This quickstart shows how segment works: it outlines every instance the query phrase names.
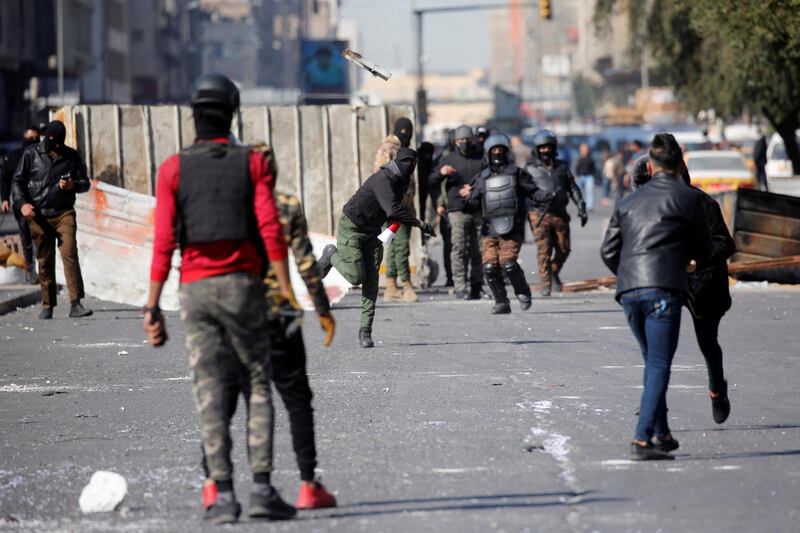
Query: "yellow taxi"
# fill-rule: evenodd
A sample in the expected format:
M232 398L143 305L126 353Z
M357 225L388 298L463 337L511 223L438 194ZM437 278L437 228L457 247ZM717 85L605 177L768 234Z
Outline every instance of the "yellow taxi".
M721 151L705 150L687 152L685 158L692 184L709 193L744 188L757 188L757 182L754 174L747 166L745 157L739 152L732 150Z

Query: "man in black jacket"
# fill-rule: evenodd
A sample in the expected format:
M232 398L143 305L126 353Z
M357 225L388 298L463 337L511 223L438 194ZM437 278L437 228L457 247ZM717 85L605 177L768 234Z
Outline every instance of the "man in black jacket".
M557 142L555 134L549 130L541 130L534 138L534 160L525 168L539 188L545 191L554 193L555 197L550 201L531 200L529 216L531 229L537 245L540 278L542 286L541 291L542 296L549 296L552 290L559 292L563 289L559 273L570 252L570 217L566 209L570 199L577 205L582 227L587 223L588 217L582 195L566 162L556 158Z
M29 147L39 143L40 132L37 126L28 126L23 135L23 145L6 156L0 166L0 198L2 202L2 212L6 213L13 209L10 202L11 184L13 176L25 150ZM33 244L29 226L27 219L20 213L19 206L14 206L13 213L20 231L20 236L26 267L26 281L30 284L38 284L33 252Z
M394 222L420 228L425 235L436 235L431 225L417 219L408 208L401 204L416 165L416 152L409 148L400 148L395 159L389 162L366 180L344 207L337 231L337 245L327 245L318 263L324 278L333 266L350 284L362 286L362 308L359 340L361 347L368 348L375 346L371 335L378 292L379 270L383 253L383 243L378 238L384 224Z
M511 144L508 138L501 134L490 135L484 144L488 165L476 178L473 185L464 185L460 193L470 207L482 210L483 260L483 273L496 302L491 314L507 314L511 312L503 277L504 272L514 290L523 311L529 309L532 303L530 287L517 260L524 238L527 198L545 202L552 198L553 194L539 189L528 173L516 166L510 159Z
M710 259L707 268L697 269L692 264L688 275L689 292L686 304L692 316L698 344L707 366L713 418L718 425L726 421L730 413L730 403L727 392L727 383L724 377L723 360L723 353L718 341L719 324L723 316L730 308L732 302L729 289L727 261L735 252L735 243L728 230L719 205L710 195L703 193L705 221L710 230L713 244ZM646 167L648 156L642 156L632 166L632 183L634 190L648 182L651 178ZM691 184L689 173L684 163L681 174L687 185Z
M80 269L76 236L75 194L87 192L91 188L84 164L78 152L65 145L66 131L64 124L57 120L47 124L42 142L26 149L13 177L12 196L14 204L19 207L21 214L28 219L32 236L36 244L42 299L42 308L39 319L52 319L52 308L56 305L55 250L57 243L62 260L71 302L69 317L76 318L90 316L93 311L83 307L80 301L84 296L83 280Z
M655 460L672 459L668 452L678 448L677 440L672 437L667 420L666 396L672 359L677 347L683 301L689 290L686 271L691 259L695 261L700 269L709 265L709 252L712 248L711 234L705 222L703 193L684 185L680 175L682 151L672 135L662 133L655 136L650 148L648 169L653 178L634 193L618 201L608 227L601 251L602 260L617 277L617 299L623 306L628 323L640 346L645 363L644 384L637 427L631 450L632 460Z
M458 192L466 185L471 185L481 170L482 150L474 148L472 130L469 126L461 125L455 131L455 141L456 151L444 156L429 177L430 187L438 190L444 182L446 197L446 216L450 227L452 244L451 253L451 261L454 287L457 298L479 299L482 285L481 264L481 253L478 236L481 224L481 219L475 208L467 204Z

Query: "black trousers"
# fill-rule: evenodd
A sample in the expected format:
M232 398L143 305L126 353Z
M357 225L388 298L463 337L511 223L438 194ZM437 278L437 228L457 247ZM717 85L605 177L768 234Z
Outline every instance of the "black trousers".
M698 344L706 363L709 379L709 389L713 392L722 392L725 385L723 366L723 355L722 350L718 342L718 332L720 323L722 316L707 316L700 318L693 317L694 327Z
M288 338L273 335L271 356L273 372L272 381L288 412L293 448L302 481L313 481L316 465L317 465L312 401L313 395L310 386L306 369L306 353L301 330L298 330L292 337ZM236 409L238 393L243 393L246 405L249 405L249 392L246 379L240 379L239 389L231 388L228 392L231 396L227 403L230 407L230 416L232 417ZM204 453L202 463L207 478L208 470Z

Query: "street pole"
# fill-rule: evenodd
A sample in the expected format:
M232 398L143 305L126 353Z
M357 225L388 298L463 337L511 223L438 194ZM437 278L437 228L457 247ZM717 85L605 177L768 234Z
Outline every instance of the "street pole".
M414 11L416 26L417 56L417 88L416 97L417 119L419 125L418 138L422 139L424 134L423 131L424 127L427 122L427 98L424 86L424 55L423 32L423 10Z
M58 92L60 101L63 106L64 99L64 34L63 21L64 17L63 8L63 0L56 0L57 8L57 59L58 81Z

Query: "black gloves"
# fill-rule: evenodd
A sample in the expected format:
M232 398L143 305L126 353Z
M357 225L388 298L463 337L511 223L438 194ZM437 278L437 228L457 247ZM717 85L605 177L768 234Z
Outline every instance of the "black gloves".
M420 228L423 234L433 237L437 236L436 235L436 232L434 227L430 224L426 222L421 222Z
M583 227L587 224L588 220L588 216L585 203L580 203L578 211L578 215L581 221L581 227Z

